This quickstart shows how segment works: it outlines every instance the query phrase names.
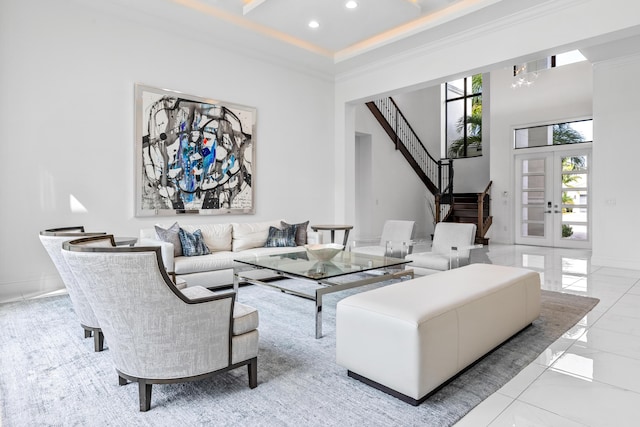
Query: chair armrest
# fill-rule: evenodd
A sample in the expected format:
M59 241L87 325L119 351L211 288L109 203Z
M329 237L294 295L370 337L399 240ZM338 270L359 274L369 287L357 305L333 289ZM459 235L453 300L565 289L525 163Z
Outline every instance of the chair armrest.
M166 271L172 273L174 272L174 246L172 243L150 238L142 238L138 240L137 246L160 246L161 248L162 258Z
M181 290L182 294L189 299L189 303L193 304L197 304L210 301L215 300L234 297L236 292L231 290L219 292L214 292L202 286L192 286Z

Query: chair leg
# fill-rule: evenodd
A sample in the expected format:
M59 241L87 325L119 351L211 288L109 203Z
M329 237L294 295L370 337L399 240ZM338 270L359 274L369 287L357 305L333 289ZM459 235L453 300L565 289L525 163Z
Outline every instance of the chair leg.
M103 331L96 331L94 335L94 350L95 352L99 352L103 351L104 347L104 336L102 332Z
M145 412L150 410L151 397L152 391L152 384L147 383L141 379L139 382L139 389L140 411Z
M257 358L255 358L250 361L248 365L249 387L252 389L257 387Z

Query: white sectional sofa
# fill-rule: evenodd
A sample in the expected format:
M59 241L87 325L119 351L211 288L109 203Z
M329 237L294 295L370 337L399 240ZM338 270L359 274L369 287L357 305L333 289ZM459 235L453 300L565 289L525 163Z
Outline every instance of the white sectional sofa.
M176 280L182 279L186 281L187 286L202 286L208 288L227 286L233 283L233 269L234 259L242 257L253 257L269 254L274 254L305 250L302 245L282 247L265 247L269 234L270 227L282 228L282 220L247 223L195 224L180 224L180 228L192 233L199 229L210 253L206 255L192 256L176 256L174 244L166 241L160 240L155 227L141 229L139 239L137 244L141 246L161 246L163 261L168 272L175 275ZM170 228L172 224L157 224L161 228L166 229ZM315 239L317 233L308 232L303 234ZM308 222L300 225L306 229Z
M336 318L336 359L338 364L348 369L348 375L414 405L419 404L442 385L477 360L534 321L540 314L540 280L539 273L519 268L484 264L473 264L464 267L418 278L350 296L338 302Z

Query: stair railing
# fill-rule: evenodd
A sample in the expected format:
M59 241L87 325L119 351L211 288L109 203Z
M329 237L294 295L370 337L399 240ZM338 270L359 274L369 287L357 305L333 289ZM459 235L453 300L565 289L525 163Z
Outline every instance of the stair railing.
M488 230L492 223L492 217L490 214L490 191L492 184L491 180L483 192L478 194L478 223L477 236L481 237L483 238Z
M392 98L387 98L379 99L372 102L384 118L395 134L395 138L394 142L397 150L402 145L414 160L417 166L435 187L436 191L431 188L433 194L439 193L444 195L446 188L452 195L453 189L453 159L448 159L436 160L430 155L409 123Z

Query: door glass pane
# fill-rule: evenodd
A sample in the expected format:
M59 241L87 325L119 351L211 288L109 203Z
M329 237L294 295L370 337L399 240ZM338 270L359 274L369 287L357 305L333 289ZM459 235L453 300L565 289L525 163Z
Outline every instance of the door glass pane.
M529 159L522 161L522 174L535 173L545 173L545 159Z
M523 189L544 189L545 185L545 179L544 175L531 175L527 176L523 176L522 181Z
M544 191L522 191L522 205L539 205L544 204Z
M577 173L579 174L572 173L568 174L563 172L562 179L562 185L563 189L566 188L587 188L587 173Z
M529 221L527 220L538 221L544 221L544 207L523 207L522 218L523 221Z
M562 191L562 200L563 208L570 208L574 205L587 205L588 201L587 195L587 191L583 190L577 191Z
M544 237L544 224L540 223L522 223L522 237Z
M587 225L570 224L566 224L562 223L562 239L569 240L588 240L587 229Z
M568 156L562 158L562 171L587 171L587 156Z

